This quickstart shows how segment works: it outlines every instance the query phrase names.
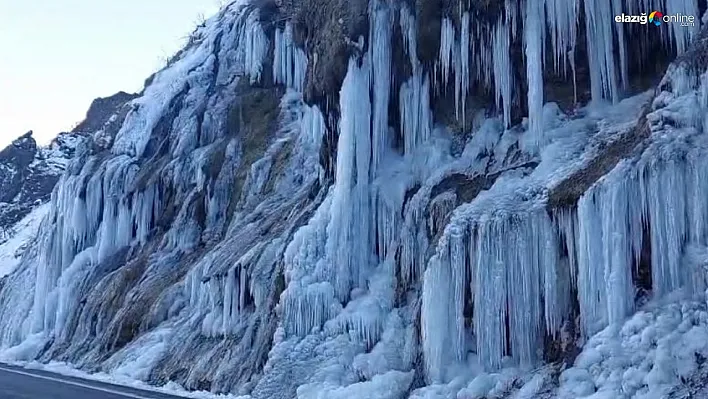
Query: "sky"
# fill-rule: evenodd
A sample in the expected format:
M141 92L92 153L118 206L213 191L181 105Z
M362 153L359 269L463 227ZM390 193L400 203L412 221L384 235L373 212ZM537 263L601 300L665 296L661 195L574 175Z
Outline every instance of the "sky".
M109 96L119 91L140 92L146 78L161 67L166 59L179 49L202 16L212 16L218 9L219 0L0 0L0 148L31 129L38 142L47 143L60 132L69 130L83 119L93 98Z

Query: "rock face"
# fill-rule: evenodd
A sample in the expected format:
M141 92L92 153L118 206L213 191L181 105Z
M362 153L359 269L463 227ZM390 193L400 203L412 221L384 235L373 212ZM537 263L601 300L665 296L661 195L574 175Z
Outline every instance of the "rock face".
M305 90L305 97L312 102L319 101L326 103L326 98L332 99L332 104L336 104L338 92L346 74L349 56L358 51L356 44L360 37L368 36L368 4L366 0L320 2L316 0L282 0L281 5L282 15L286 15L291 19L293 28L294 42L311 54L318 54L317 60L308 70L307 86Z
M16 140L9 146L0 153L2 157L2 181L0 185L2 189L2 195L0 198L3 202L10 202L21 191L22 187L21 183L27 174L29 165L35 160L35 156L37 152L37 146L35 141L32 137L32 132L28 132Z
M129 94L124 92L120 92L108 97L95 99L92 103L87 113L85 120L83 121L73 129L73 132L80 133L92 133L103 129L105 124L114 116L119 109L138 96L137 94Z
M708 341L702 339L708 318L703 294L708 286L708 161L708 82L701 52L706 40L699 29L646 31L613 22L608 6L599 3L583 16L578 1L521 2L256 0L231 4L193 32L188 45L150 79L139 97L123 93L94 102L84 122L43 150L25 136L0 154L7 171L0 183L8 211L46 200L54 187L35 238L0 285L0 357L19 360L64 361L89 371L101 371L158 384L177 383L187 389L244 395L251 399L321 398L580 397L597 392L618 396L681 394L680 381L701 379ZM627 50L628 36L635 35L638 50L665 43L660 62L650 65L645 52ZM641 308L649 298L669 300L683 290L682 302ZM630 70L644 82L661 81L649 92L629 77ZM38 170L53 170L55 180L42 180ZM681 12L698 14L703 9L688 6ZM668 354L682 349L667 368ZM677 60L664 69L664 58Z
M46 148L38 147L36 142L32 137L32 132L28 132L16 140L10 145L0 152L0 224L3 230L11 229L13 225L22 219L35 207L48 201L54 187L64 170L64 166L73 155L77 144L80 139L78 135L72 134L63 134L58 136L50 146Z

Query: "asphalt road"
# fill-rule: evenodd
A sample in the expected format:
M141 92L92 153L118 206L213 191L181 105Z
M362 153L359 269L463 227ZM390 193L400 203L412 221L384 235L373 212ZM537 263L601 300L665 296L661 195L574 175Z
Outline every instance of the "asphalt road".
M176 399L182 397L163 394L99 382L64 376L44 371L30 370L4 364L0 364L0 399L7 399Z

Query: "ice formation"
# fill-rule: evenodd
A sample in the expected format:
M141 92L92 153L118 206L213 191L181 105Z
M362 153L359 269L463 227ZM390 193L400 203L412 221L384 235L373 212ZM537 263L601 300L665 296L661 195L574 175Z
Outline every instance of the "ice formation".
M438 47L430 64L419 59L417 15L408 6L389 0L371 0L368 5L368 46L356 46L347 62L336 114L304 102L303 93L316 56L295 39L295 23L269 20L254 4L236 1L195 32L188 47L135 99L108 152L96 151L90 139L83 143L54 191L48 213L39 230L40 246L26 253L0 290L0 356L26 360L56 358L134 378L163 382L176 379L192 389L207 381L212 391L231 391L259 398L379 397L392 398L478 397L511 389L515 380L546 360L545 344L563 340L579 315L580 336L591 345L562 380L610 386L614 382L593 374L593 346L635 313L639 273L649 275L651 293L657 300L683 288L693 300L708 288L704 269L708 252L707 153L708 74L674 65L656 92L623 99L632 57L625 45L627 28L612 21L622 2L585 1L585 43L578 43L580 2L559 0L506 2L488 24L474 23L475 9L461 1L458 18L441 16ZM640 133L648 136L645 143L580 193L576 203L552 206L548 194L564 179L586 167L608 147ZM544 104L544 74L576 75L576 48L585 45L593 104L566 116L556 104ZM248 96L278 96L276 122L254 133L241 112ZM436 120L433 105L442 97L454 99L456 120L474 131L461 153L453 154L453 134ZM473 92L491 92L497 110L467 120ZM669 30L665 39L683 54L697 32ZM652 4L696 15L697 3L668 1ZM531 398L547 380L538 373L518 393ZM401 40L407 77L398 78L394 44ZM526 97L529 123L513 124L520 97ZM682 317L704 324L705 314L687 308ZM632 392L641 389L631 370L625 373ZM656 371L647 385L664 383ZM322 159L333 162L331 177L323 166ZM510 53L521 42L523 56ZM267 88L270 73L277 88ZM516 93L523 82L528 92Z
M525 47L525 51L527 70L528 96L527 97L529 112L529 130L534 139L536 146L542 146L543 142L542 110L543 104L543 64L544 54L543 50L545 39L545 8L543 2L539 1L527 1L526 5L524 25Z
M274 82L283 84L292 89L302 92L304 88L305 78L308 60L306 55L302 49L296 47L293 36L293 29L291 24L287 22L284 31L277 29L275 33L273 69Z

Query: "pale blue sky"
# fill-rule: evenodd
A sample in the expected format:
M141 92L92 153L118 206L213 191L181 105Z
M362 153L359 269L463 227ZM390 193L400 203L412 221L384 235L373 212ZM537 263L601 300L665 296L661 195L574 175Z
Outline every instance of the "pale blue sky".
M164 58L176 52L196 24L199 14L209 16L218 11L218 0L0 0L0 146L4 147L12 139L32 129L39 142L47 142L59 132L71 129L74 124L82 120L92 100L97 97L105 97L121 90L131 92L139 92L145 79L160 67Z

